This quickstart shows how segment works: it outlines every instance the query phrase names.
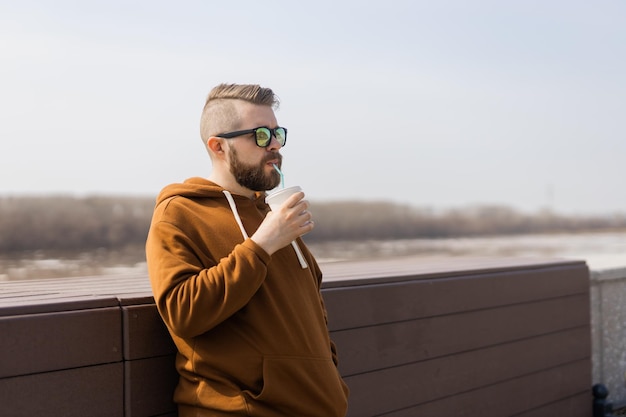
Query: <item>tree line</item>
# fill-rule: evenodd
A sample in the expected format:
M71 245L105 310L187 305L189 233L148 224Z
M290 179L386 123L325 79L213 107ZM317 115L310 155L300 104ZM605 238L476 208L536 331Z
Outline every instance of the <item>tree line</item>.
M565 216L546 210L531 214L523 213L507 206L479 206L440 210L416 207L388 202L337 201L333 202L312 202L311 207L317 227L304 239L312 243L335 241L457 237L513 234L597 231L622 229L626 228L626 215L598 216ZM105 196L75 197L70 196L0 197L0 253L39 250L89 250L101 248L116 249L144 244L148 231L155 202L153 197Z

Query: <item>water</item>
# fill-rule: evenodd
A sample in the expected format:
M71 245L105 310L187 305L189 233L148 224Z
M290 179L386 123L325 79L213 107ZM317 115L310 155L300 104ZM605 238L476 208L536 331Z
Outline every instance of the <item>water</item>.
M117 250L111 250L101 249L89 251L40 251L9 255L5 254L0 255L0 281L67 277L120 274L139 272L147 272L143 246L135 246Z
M458 238L434 239L416 239L381 241L345 242L335 242L310 246L321 262L345 259L374 258L389 256L455 257L465 256L470 257L544 257L585 260L591 269L605 269L626 267L626 232L605 232L601 233L551 234Z
M435 257L538 257L552 257L569 259L586 260L590 268L595 270L626 267L626 232L597 233L530 235L435 239L419 239L348 242L342 241L308 245L321 264L343 260L380 258L392 256ZM0 280L16 280L80 276L121 274L138 272L147 273L143 246L125 248L125 250L99 250L87 252L37 252L11 256L5 255L0 256Z

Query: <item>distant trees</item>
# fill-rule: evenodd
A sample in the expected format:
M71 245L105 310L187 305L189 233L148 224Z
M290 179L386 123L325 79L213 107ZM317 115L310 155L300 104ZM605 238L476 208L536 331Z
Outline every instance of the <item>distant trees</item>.
M65 250L107 248L116 248L145 242L154 204L154 199L127 197L92 197L80 198L61 196L53 197L8 197L0 198L0 252L45 249L56 249Z
M385 202L368 202L345 201L321 203L312 202L312 209L317 227L305 239L311 242L318 242L342 240L376 240L534 233L565 232L606 230L626 227L626 216L568 217L545 211L533 214L524 214L505 206L480 206L439 211ZM126 246L143 245L147 235L154 205L154 198L136 197L95 196L82 198L66 196L45 196L41 197L0 197L0 253L44 249L77 250L88 250L102 248L118 249Z
M615 229L626 227L626 215L576 217L559 215L549 211L543 211L533 214L524 214L509 207L489 205L460 208L439 211L385 202L332 202L323 204L314 204L311 210L315 214L316 226L309 239L323 241L334 240L429 238L515 234L591 231Z

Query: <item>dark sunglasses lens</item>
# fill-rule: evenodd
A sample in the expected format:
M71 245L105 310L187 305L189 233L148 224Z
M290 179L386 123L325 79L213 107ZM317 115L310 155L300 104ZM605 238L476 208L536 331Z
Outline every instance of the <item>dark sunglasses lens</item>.
M256 135L256 142L258 146L263 147L267 147L271 141L271 133L269 129L267 128L258 128L255 133Z
M275 134L277 138L277 139L281 146L284 146L286 142L286 137L287 133L285 128L279 127L275 129Z

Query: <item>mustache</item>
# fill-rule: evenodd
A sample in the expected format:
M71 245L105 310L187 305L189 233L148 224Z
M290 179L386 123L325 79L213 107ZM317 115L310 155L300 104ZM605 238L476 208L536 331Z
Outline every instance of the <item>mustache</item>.
M264 158L262 163L263 165L268 163L271 161L275 160L277 161L276 165L280 168L282 165L282 160L283 158L281 154L279 153L274 153L276 154L272 154L265 157Z

